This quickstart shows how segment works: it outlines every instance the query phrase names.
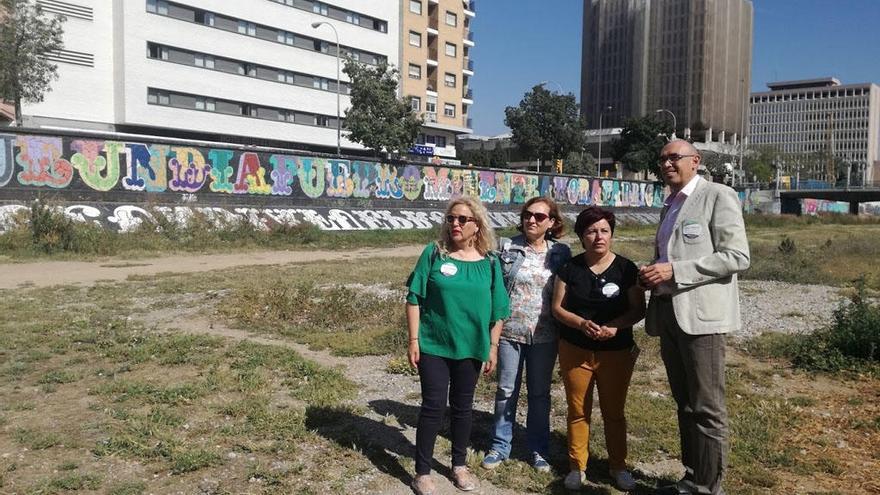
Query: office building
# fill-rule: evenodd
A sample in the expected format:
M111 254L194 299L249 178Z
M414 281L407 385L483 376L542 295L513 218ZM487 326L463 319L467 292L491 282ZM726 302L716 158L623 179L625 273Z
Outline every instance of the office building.
M753 6L751 0L584 0L581 104L590 128L603 128L620 127L626 118L642 116L664 108L675 116L676 131L683 136L685 127L711 129L713 139L725 141L742 134L750 84ZM665 112L663 118L673 118Z
M401 11L401 82L402 94L410 101L413 109L422 115L424 122L415 150L433 161L442 162L455 157L455 141L457 135L470 133L469 109L473 102L472 92L469 86L470 78L474 75L470 49L474 46L473 33L470 28L475 15L473 0L402 0Z
M60 76L42 103L23 106L24 125L38 127L88 129L149 134L335 152L337 137L337 40L331 25L337 31L342 53L369 65L385 61L395 66L400 59L400 5L399 1L318 0L254 0L242 1L190 0L37 0L47 12L66 16L63 51L49 57L58 64ZM347 78L342 74L341 114L349 105ZM343 132L342 151L363 149L360 145L347 141Z
M750 99L749 144L753 147L769 147L780 153L779 163L781 175L797 176L802 180L811 179L833 183L839 173L838 166L850 166L851 183L859 183L862 179L872 183L880 170L880 88L876 83L842 84L837 78L825 78L767 83L769 91L752 93Z

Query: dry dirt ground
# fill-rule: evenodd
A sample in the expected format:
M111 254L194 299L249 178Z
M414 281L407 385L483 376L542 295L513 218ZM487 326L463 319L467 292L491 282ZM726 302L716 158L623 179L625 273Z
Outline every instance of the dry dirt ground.
M375 428L379 435L392 429L398 433L377 440L387 453L409 452L415 442L414 415L417 411L419 386L416 377L386 373L389 356L339 357L280 338L268 337L229 327L193 307L190 318L181 318L180 307L155 310L138 316L148 327L161 332L178 332L204 334L294 349L305 358L323 365L339 369L359 387L353 404L365 412L363 428ZM0 289L62 285L90 285L107 280L122 281L131 275L147 276L167 272L181 273L207 271L249 265L269 265L326 260L378 257L414 257L420 253L421 245L392 249L365 249L347 252L319 251L287 252L271 251L232 255L187 255L132 261L79 262L43 262L0 265ZM846 409L853 407L845 402L845 396L868 395L868 405L876 408L878 398L876 389L863 390L839 390L840 384L822 379L793 379L789 376L772 375L772 393L793 396L809 395L816 398L815 404L805 405L816 417L815 426L790 439L793 444L809 444L812 440L809 436L822 437L827 427L846 420ZM371 480L358 480L352 493L378 493L401 495L412 493L399 474L383 469L376 469L363 475ZM788 493L834 493L836 486L825 483L820 477L805 476L801 478L781 480ZM830 438L825 442L827 454L838 458L840 464L871 462L870 455L865 459L847 459L845 453L855 446L852 438ZM636 465L639 473L659 477L675 477L680 475L680 464L672 459L654 464ZM865 479L851 479L851 487L862 486L854 491L841 487L839 493L880 493L880 487L873 483L864 485ZM459 493L442 474L434 477L438 484L438 495ZM477 493L496 494L520 493L494 486L484 479ZM406 414L388 410L387 404L408 404ZM484 400L474 405L477 410L491 411L492 404ZM864 453L876 448L868 439L868 445L858 445L858 451ZM745 358L733 355L730 364L740 362ZM363 490L367 487L382 487L379 491ZM179 493L197 493L204 490L194 488L192 492L184 491ZM565 400L559 395L553 402L560 403Z

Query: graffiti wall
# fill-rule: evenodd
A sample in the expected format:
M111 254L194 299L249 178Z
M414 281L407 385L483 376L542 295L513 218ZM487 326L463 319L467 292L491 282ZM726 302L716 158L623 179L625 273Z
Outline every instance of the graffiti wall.
M536 195L548 195L564 206L577 207L592 205L660 211L664 188L648 182L552 175L458 167L388 163L320 157L280 150L274 151L200 146L193 144L151 142L72 136L0 133L0 202L11 206L22 205L49 192L54 201L76 204L80 215L89 216L99 210L104 219L143 215L147 203L169 208L200 209L220 215L219 208L229 213L260 211L262 215L300 216L307 221L316 220L313 210L326 221L315 221L321 228L345 227L346 221L329 221L332 212L346 211L358 222L349 224L371 227L371 221L358 216L357 211L388 211L414 225L420 224L402 212L414 210L437 210L444 202L461 195L479 197L494 213L513 210ZM126 222L103 222L124 229Z
M830 213L849 214L849 202L815 199L800 199L802 214L815 215L819 213Z

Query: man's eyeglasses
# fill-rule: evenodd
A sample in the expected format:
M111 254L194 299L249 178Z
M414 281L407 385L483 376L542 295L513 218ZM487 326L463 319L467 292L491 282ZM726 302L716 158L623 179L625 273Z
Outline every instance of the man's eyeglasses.
M463 215L458 215L458 216L449 214L451 215L446 215L445 219L447 223L452 224L457 220L460 225L464 225L469 222L476 222L476 218Z
M534 216L535 221L539 223L549 218L549 215L541 212L532 212L527 210L522 213L521 218L523 222L527 221Z
M660 156L658 161L662 166L667 160L674 164L683 158L688 157L693 157L697 155L691 154L682 155L673 153L674 154L662 155Z

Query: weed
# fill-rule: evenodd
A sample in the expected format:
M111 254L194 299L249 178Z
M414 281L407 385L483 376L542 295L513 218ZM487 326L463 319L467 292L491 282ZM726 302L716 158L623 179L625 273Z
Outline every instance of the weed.
M395 356L390 358L386 367L386 372L393 374L397 374L414 376L418 376L418 370L412 367L410 364L407 356Z
M78 463L71 461L67 461L56 467L60 471L70 471L78 469L79 466Z
M183 450L171 452L170 460L172 473L178 474L195 471L203 468L219 464L221 459L219 455L214 452L202 449L193 449L191 450Z
M17 441L32 450L42 450L47 449L62 443L61 437L51 432L23 428L15 429L14 437Z
M115 484L108 487L107 495L140 495L147 490L147 484L141 481L129 481Z
M75 373L64 370L52 370L43 375L37 382L41 384L64 384L77 381L80 377Z

